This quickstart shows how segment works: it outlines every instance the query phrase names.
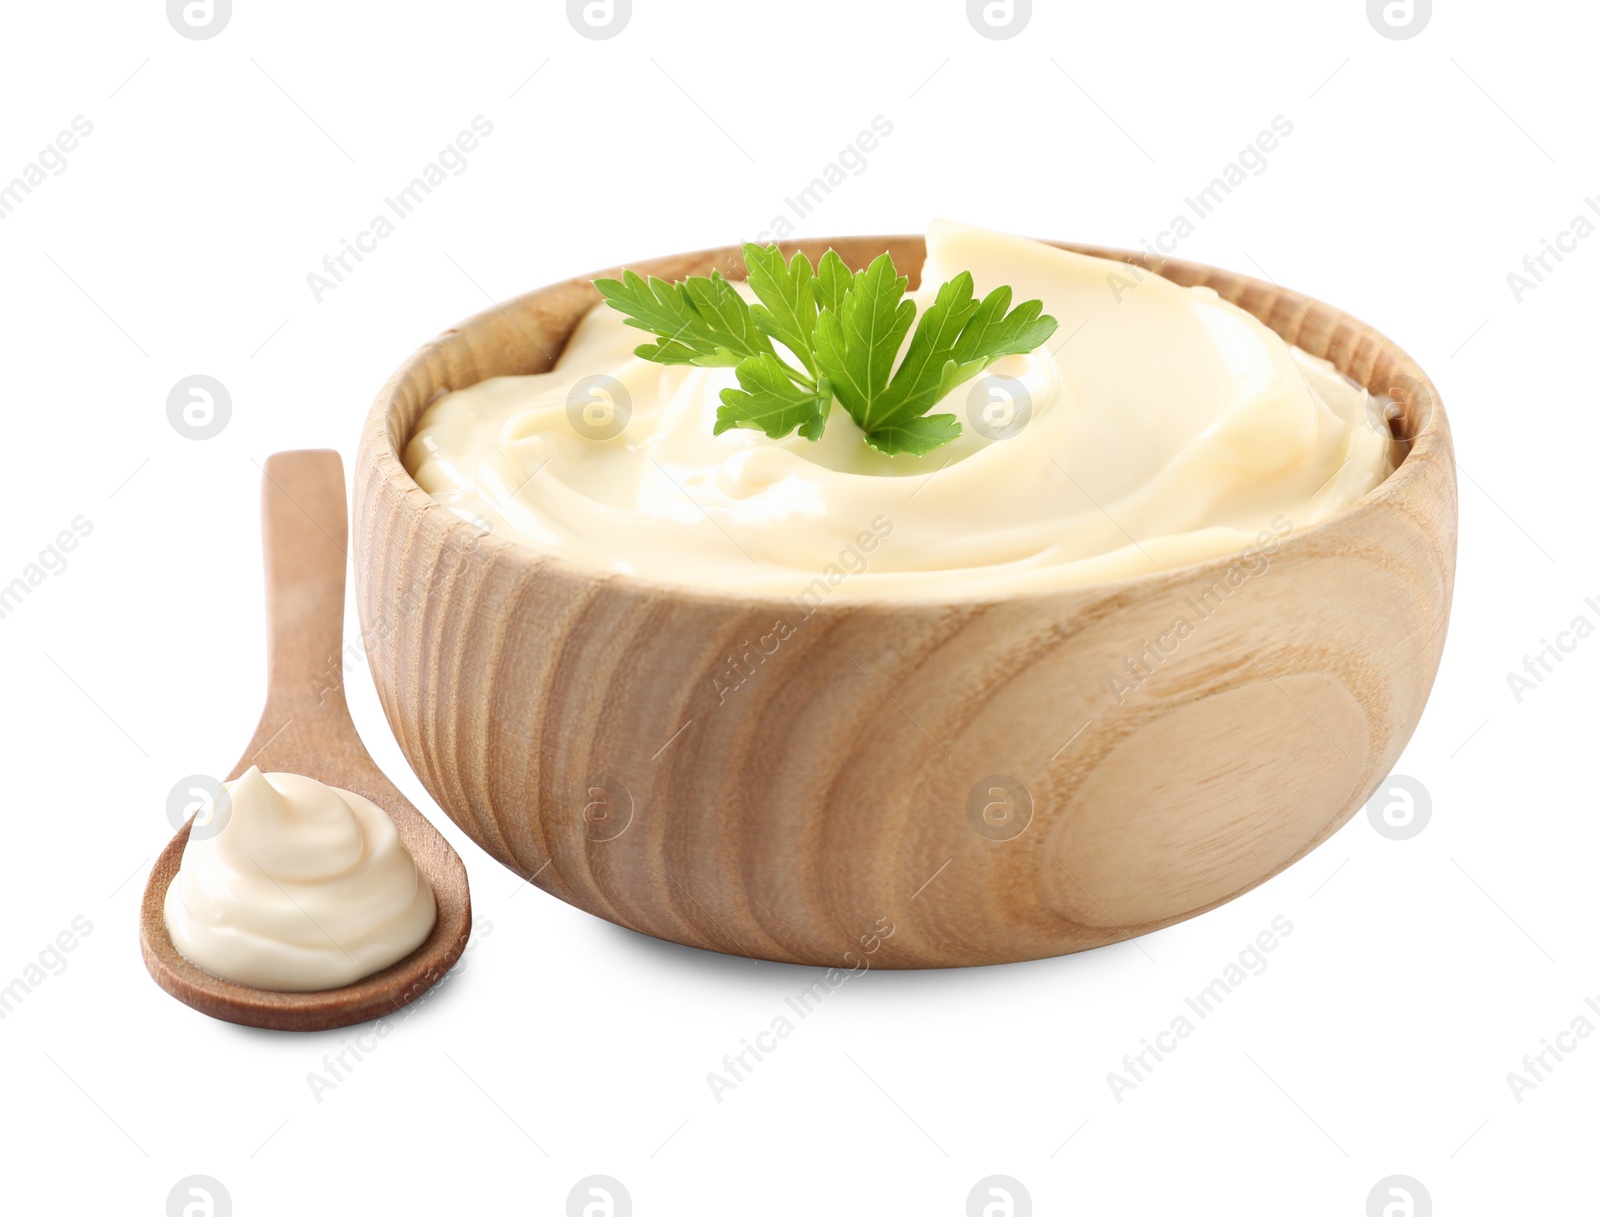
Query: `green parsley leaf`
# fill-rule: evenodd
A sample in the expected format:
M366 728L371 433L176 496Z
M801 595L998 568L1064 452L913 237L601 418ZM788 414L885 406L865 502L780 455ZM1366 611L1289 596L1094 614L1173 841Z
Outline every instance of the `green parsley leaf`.
M763 431L769 438L778 439L798 430L803 437L815 441L822 433L831 399L825 380L819 389L809 390L791 380L792 370L770 352L744 360L737 366L736 373L741 387L722 389L714 435L735 427L746 427Z
M1013 290L1008 286L1001 286L987 295L966 325L950 353L956 369L946 368L946 379L955 375L941 395L1004 356L1027 353L1043 345L1059 326L1053 317L1041 316L1042 304L1039 300L1027 301L1008 312Z
M908 279L898 275L888 254L884 253L855 275L837 310L823 311L818 317L815 338L817 364L832 386L835 395L863 430L871 434L887 406L887 392L894 361L917 312L914 303L903 298Z
M775 246L764 247L748 243L743 248L749 284L763 303L751 306L751 315L762 333L786 346L800 361L808 372L815 376L816 370L812 347L818 309L813 287L814 276L810 261L798 252L786 267L781 251Z
M920 316L904 357L896 371L881 412L874 426L862 425L870 437L876 432L921 416L945 395L942 379L963 330L979 307L970 273L964 272L941 286L932 305Z
M891 423L865 436L866 443L873 448L889 455L904 453L923 455L959 436L961 428L956 416L950 413L930 416L908 418L902 421Z
M673 284L624 270L622 278L595 281L607 304L625 314L628 324L656 335L659 341L636 348L635 355L659 363L734 367L740 388L723 389L714 434L738 427L754 428L775 439L797 432L810 441L821 437L834 399L845 408L873 449L889 454L925 454L960 435L956 414L928 415L928 411L958 386L1000 358L1037 349L1058 327L1036 299L1011 308L1012 289L1001 286L977 301L971 274L964 272L942 285L921 318L887 252L853 275L836 252L829 249L815 266L801 253L786 262L778 247L749 244L743 246L749 285L759 302L751 306L719 272ZM795 356L801 370L786 362L773 347L774 340Z
M853 277L843 260L834 250L829 249L819 261L813 286L819 312L839 312L844 296L852 285Z
M661 341L636 348L635 355L662 364L690 364L700 366L735 366L744 358L771 351L770 342L756 327L748 304L718 272L673 284L653 277L647 281L633 271L624 271L622 280L600 279L594 283L610 305L628 316L627 324L658 335Z

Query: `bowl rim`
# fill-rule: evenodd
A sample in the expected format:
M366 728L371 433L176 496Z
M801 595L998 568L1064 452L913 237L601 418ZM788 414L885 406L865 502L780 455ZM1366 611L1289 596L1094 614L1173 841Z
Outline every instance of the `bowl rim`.
M377 394L363 424L357 460L357 478L368 472L398 491L398 500L419 524L437 527L441 548L482 548L526 569L579 582L631 590L643 596L742 610L793 608L795 597L767 591L745 591L672 582L595 567L479 528L431 496L407 471L401 454L410 436L397 446L391 426L401 387L474 327L487 325L562 289L585 288L600 301L593 279L618 276L625 267L649 275L668 263L718 263L726 277L743 279L742 245L727 245L636 260L537 287L472 314L413 351L394 371ZM1453 486L1455 467L1450 428L1439 391L1425 371L1404 349L1376 328L1324 301L1268 280L1198 262L1095 244L1036 238L1045 245L1128 264L1187 286L1230 287L1221 294L1307 354L1317 354L1297 341L1305 322L1327 342L1326 359L1372 394L1388 392L1371 386L1384 360L1373 358L1366 380L1334 359L1334 333L1348 329L1373 340L1390 361L1389 387L1406 380L1420 390L1420 400L1402 402L1407 434L1392 437L1404 449L1397 465L1384 480L1346 508L1279 538L1276 555L1315 546L1333 532L1368 520L1380 511L1404 509L1433 465L1443 463ZM1243 549L1206 559L1116 579L1021 589L830 598L808 608L808 615L980 607L1009 602L1100 600L1166 582L1186 582L1209 571L1226 572L1248 551ZM868 234L776 241L786 256L845 242L925 247L925 234ZM918 283L921 266L900 271ZM1260 309L1243 301L1251 296L1266 302ZM1292 310L1290 317L1279 316L1281 304ZM559 359L571 330L551 360ZM358 488L355 510L366 496Z

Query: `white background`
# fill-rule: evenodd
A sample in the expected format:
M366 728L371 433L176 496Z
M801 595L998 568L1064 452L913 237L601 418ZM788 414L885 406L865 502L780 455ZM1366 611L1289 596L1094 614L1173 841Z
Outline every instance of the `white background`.
M636 3L626 30L604 42L578 36L559 2L324 4L238 0L227 28L209 41L180 38L158 2L8 5L0 45L0 183L23 170L79 114L94 130L0 225L0 331L7 336L2 584L81 515L94 530L0 627L7 864L0 896L0 985L21 974L78 915L94 929L0 1024L5 1210L160 1215L178 1178L200 1172L223 1182L238 1213L560 1213L581 1176L613 1175L645 1213L962 1213L977 1179L1003 1172L1028 1189L1036 1212L1363 1214L1374 1182L1398 1172L1422 1181L1437 1213L1592 1212L1600 1034L1516 1101L1506 1075L1600 997L1595 925L1595 640L1517 702L1506 676L1600 597L1594 536L1596 239L1586 240L1519 303L1505 277L1600 192L1590 84L1600 21L1591 5L1441 4L1419 37L1381 38L1358 1L1139 4L1041 3L1016 38L979 38L959 2ZM140 964L135 917L148 863L170 834L164 801L179 777L227 771L254 727L264 681L257 463L277 449L335 446L351 461L362 416L391 369L429 336L500 297L616 262L753 237L878 114L894 131L796 232L917 232L935 213L1020 233L1132 246L1154 234L1278 114L1295 130L1178 253L1271 278L1335 302L1396 338L1433 374L1452 417L1461 464L1460 568L1449 640L1431 704L1398 767L1431 792L1433 819L1414 840L1389 841L1361 813L1311 857L1233 904L1140 941L1052 961L949 973L873 973L851 980L719 1104L705 1079L816 973L663 945L591 918L517 882L436 811L393 743L365 672L350 673L352 709L374 756L465 857L479 929L467 966L318 1102L306 1079L349 1034L275 1035L213 1022L161 994ZM478 114L494 125L468 162L320 303L305 279ZM1279 914L1295 928L1249 981L1120 1104L1105 1080ZM194 372L226 384L234 413L220 436L197 443L168 425L167 390Z

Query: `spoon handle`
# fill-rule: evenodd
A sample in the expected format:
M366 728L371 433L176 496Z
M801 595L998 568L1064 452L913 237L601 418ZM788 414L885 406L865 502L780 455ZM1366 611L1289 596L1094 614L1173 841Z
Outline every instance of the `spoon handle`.
M302 450L273 454L264 465L262 504L269 668L264 726L273 719L348 718L343 689L342 648L348 534L344 475L340 455L334 450Z

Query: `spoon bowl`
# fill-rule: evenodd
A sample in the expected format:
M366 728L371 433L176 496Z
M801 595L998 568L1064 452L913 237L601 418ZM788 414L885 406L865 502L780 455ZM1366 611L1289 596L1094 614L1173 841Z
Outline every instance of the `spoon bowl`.
M157 858L143 894L140 938L144 961L153 978L168 994L216 1019L275 1030L314 1031L346 1026L397 1012L440 980L461 955L471 928L470 896L464 864L451 846L375 765L361 742L344 698L341 656L347 533L344 473L336 451L321 450L277 453L265 463L262 506L269 636L269 685L265 708L253 737L228 779L236 779L254 764L264 771L292 771L367 798L390 815L408 852L432 886L438 911L434 927L422 944L408 956L347 986L314 992L277 992L234 983L209 974L177 952L163 912L167 891L178 872L195 818L185 824Z

